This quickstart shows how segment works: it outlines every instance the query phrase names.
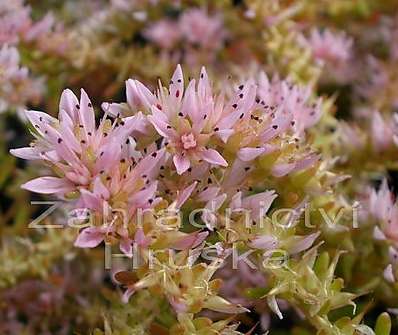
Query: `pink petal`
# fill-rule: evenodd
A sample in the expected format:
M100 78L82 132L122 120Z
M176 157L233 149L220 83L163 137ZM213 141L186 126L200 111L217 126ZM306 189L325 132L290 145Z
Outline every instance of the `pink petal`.
M182 174L189 169L190 165L190 161L187 157L179 155L174 155L173 157L173 161L176 168L178 174L180 175Z
M211 95L212 92L209 80L205 67L202 67L201 69L199 82L198 85L198 94L201 99L204 100Z
M128 117L122 119L123 123L118 126L112 133L112 138L119 142L125 142L125 141L128 137L130 135L135 131L139 131L143 133L147 132L146 131L147 120L146 119L141 112L140 112L136 114L136 115Z
M159 134L160 135L166 138L173 138L177 135L175 131L169 124L164 122L153 114L148 116L148 119L154 127Z
M120 241L119 248L126 256L130 258L134 255L132 255L133 250L132 245L132 240L129 239L129 238L125 238L121 240Z
M190 81L186 90L182 104L181 111L184 115L188 115L192 122L195 124L199 122L203 119L203 115L200 112L197 100L195 88L195 81L194 79Z
M102 202L100 198L92 193L85 189L80 189L80 191L81 199L85 207L100 212L102 211Z
M74 126L74 122L75 122L65 110L60 110L59 113L58 117L60 122L60 126L69 128L73 130Z
M132 107L137 107L144 106L149 111L152 105L156 104L156 98L147 87L140 82L136 80L129 79L126 83L126 90L127 100L128 104Z
M264 192L253 195L246 197L242 200L242 204L243 208L247 208L251 210L252 211L252 215L254 218L258 218L261 214L265 215L265 213L270 209L271 205L275 199L278 195L273 191L267 191L265 192Z
M79 116L81 124L83 125L87 133L90 132L94 133L95 125L95 117L94 110L92 106L91 102L86 92L82 89L81 90L80 104L80 108L78 111Z
M37 149L35 149L31 147L24 147L26 148L11 149L10 152L13 155L19 158L25 159L32 160L40 159L40 156L36 150Z
M296 165L296 163L282 163L284 164L280 164L274 165L271 172L273 176L278 177L282 177L293 171Z
M227 188L229 187L233 187L240 184L250 171L246 168L249 168L248 164L244 162L239 159L235 159L235 161L233 162L231 170L230 170L225 182L223 186Z
M201 244L206 238L208 236L208 232L193 232L195 233L188 234L180 239L171 246L174 249L181 250L185 250L194 248Z
M178 298L173 297L169 297L168 299L171 306L172 306L176 313L186 313L188 308L188 307L185 302Z
M124 293L122 297L122 302L124 303L128 303L128 302L130 298L136 291L135 287L133 286L131 287L129 287Z
M134 238L134 242L139 246L144 248L149 246L151 242L151 238L145 236L144 232L142 228L138 228L135 234Z
M164 148L153 153L148 155L141 160L134 169L133 171L134 175L135 178L132 178L131 177L131 182L126 182L126 187L131 187L133 186L129 184L134 184L137 177L141 177L144 174L150 175L150 174L161 160L162 160L165 153L165 152Z
M313 165L319 160L320 156L316 154L313 154L301 160L296 162L296 167L295 165L294 171L302 170L312 166Z
M176 100L181 101L184 91L184 81L182 69L180 65L181 64L178 64L174 73L172 77L171 82L169 88L170 96L171 96L176 99Z
M273 120L272 125L268 128L261 134L260 138L262 142L267 142L269 141L278 135L284 132L290 127L292 119L292 115L290 114L288 115L284 114L279 116Z
M201 158L202 158L206 161L212 164L219 165L224 167L228 166L228 163L227 162L216 150L212 149L204 149L200 154Z
M138 192L134 193L134 195L130 197L129 202L134 203L136 207L145 207L149 204L150 200L154 200L156 191L157 189L157 182L153 182L144 189Z
M57 124L58 120L47 114L39 111L35 111L31 110L29 111L25 111L25 115L41 136L46 137L44 131L46 130L46 126L50 125L51 124Z
M110 172L111 169L120 161L121 149L120 144L114 139L108 143L103 147L95 164L95 169L96 173L98 173L102 170Z
M269 235L264 235L256 237L251 243L250 241L249 245L253 248L265 250L271 250L277 248L279 244L278 240L273 236Z
M318 233L314 233L307 236L297 237L295 242L293 246L288 249L290 254L295 254L300 252L306 250L311 247L320 234L320 232L316 232Z
M384 276L385 280L391 283L393 283L395 282L395 278L393 270L392 264L389 264L385 269L383 273L383 278Z
M385 235L380 229L378 226L376 226L373 231L373 238L377 240L386 240L386 236Z
M107 200L110 196L109 190L106 188L102 182L100 177L97 177L94 182L94 185L93 190L94 194L98 196L103 198L103 199Z
M45 194L61 193L61 192L65 193L73 190L73 185L66 180L62 178L48 176L46 177L40 177L32 180L20 186L22 188L33 192Z
M196 180L195 182L180 192L178 192L178 195L176 201L176 207L177 209L181 207L191 195L197 184Z
M119 103L113 103L103 102L101 105L101 109L106 113L114 117L120 117L122 114L123 116L124 110L123 105Z
M64 126L59 130L62 140L66 143L64 143L67 147L75 152L80 154L82 150L81 145L76 138L72 130L72 128Z
M205 202L207 202L215 198L218 194L220 190L220 188L216 186L212 186L210 187L198 194L198 201Z
M239 150L237 154L238 158L242 160L243 161L249 161L253 160L265 152L265 148L261 147L262 148L252 148L246 147L248 148L243 148Z
M229 205L232 210L237 209L241 209L242 207L242 192L237 192L232 198Z
M233 133L234 131L231 129L224 129L217 131L215 134L225 143L227 142L229 138Z
M76 106L80 104L77 98L73 92L69 89L65 89L62 93L61 95L59 107L60 112L65 111L73 121L77 121L78 110Z
M89 227L84 229L83 229L79 234L74 244L76 247L85 248L93 248L99 245L104 239L104 235L105 235L101 228L97 227Z

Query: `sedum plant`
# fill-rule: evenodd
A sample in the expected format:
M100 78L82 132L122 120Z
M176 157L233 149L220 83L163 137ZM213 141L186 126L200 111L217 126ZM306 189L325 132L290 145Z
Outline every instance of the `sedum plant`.
M143 334L201 334L388 335L397 333L397 217L396 184L398 120L396 115L397 7L394 1L225 0L221 1L111 0L54 2L29 0L4 2L0 7L0 109L1 115L0 168L0 334L75 334L106 335Z

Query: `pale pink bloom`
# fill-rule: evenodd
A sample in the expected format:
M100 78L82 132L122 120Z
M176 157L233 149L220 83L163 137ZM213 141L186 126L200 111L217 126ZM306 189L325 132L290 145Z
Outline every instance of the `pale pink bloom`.
M150 114L148 119L157 131L164 139L164 144L173 157L173 161L178 174L182 174L195 164L202 161L215 165L226 167L228 164L218 151L211 147L218 140L226 142L233 132L233 128L236 123L249 117L253 106L256 87L250 82L227 102L223 95L215 96L212 91L206 71L202 68L197 86L194 79L190 81L188 87L184 90L184 80L181 68L179 64L172 77L169 88L160 87L156 95L152 94L143 84L136 80L127 80L127 98L130 105L142 105Z
M8 108L12 108L23 109L26 103L38 100L43 89L41 80L31 78L28 69L20 65L20 58L18 50L14 47L10 47L7 45L3 45L0 50L0 112L4 111Z
M77 198L76 206L90 210L91 214L101 217L101 225L83 229L74 244L80 247L91 248L96 246L106 239L119 240L121 251L130 257L132 253L132 241L126 228L134 219L139 209L145 210L154 206L158 200L156 196L157 183L153 178L153 171L164 154L164 150L156 151L154 144L146 157L135 156L134 140L129 136L140 128L141 114L125 118L107 119L106 112L98 127L96 126L94 109L86 93L82 89L80 102L70 90L65 90L61 96L60 105L59 120L41 112L31 111L26 112L27 117L36 131L34 134L36 138L31 147L11 150L12 154L20 158L42 160L53 168L58 176L41 177L25 183L22 187L31 191L40 193L57 194L61 196Z
M334 66L338 66L347 63L352 56L352 48L353 42L352 38L348 37L344 32L338 33L334 33L328 30L321 31L316 29L313 29L310 34L309 38L303 40L304 46L310 47L315 58L330 65Z
M26 115L35 130L35 140L30 147L10 150L12 154L19 158L41 160L53 167L57 171L58 177L41 177L25 183L22 187L31 191L41 193L58 193L62 195L68 192L88 187L99 175L110 175L114 173L114 168L119 166L121 160L129 158L127 141L131 133L137 128L142 118L142 114L122 119L116 119L112 122L106 118L106 113L97 128L96 126L94 109L85 91L81 91L80 102L71 90L65 90L61 96L58 119L39 111L27 111Z
M384 151L390 148L394 143L394 134L395 136L394 127L394 123L390 121L385 120L378 111L373 111L371 122L371 137L373 146L376 151Z
M258 85L255 109L252 113L250 121L243 124L238 127L238 131L244 135L240 142L240 147L237 153L238 158L250 169L250 162L260 156L269 154L279 149L282 149L283 141L273 141L278 137L282 138L288 136L290 141L297 141L297 145L305 134L306 129L313 126L320 119L322 112L321 98L313 102L310 97L310 87L302 88L280 80L276 76L271 82L263 72L261 72L257 81ZM307 150L301 151L298 150L289 157L280 158L271 168L271 173L277 177L281 177L293 172L305 169L315 164L319 159L318 155ZM245 86L240 84L239 89Z
M388 282L393 283L397 282L398 277L396 272L398 265L398 253L397 249L391 246L389 248L389 252L390 264L385 268L383 272L383 276Z
M31 10L29 6L24 5L24 2L20 0L15 0L11 1L3 1L0 5L0 45L7 44L17 44L21 39L29 42L38 39L49 33L54 23L54 17L50 14L45 15L39 22L34 23L31 18Z
M365 80L361 83L355 87L358 94L364 98L371 99L386 90L390 82L390 75L384 65L382 61L372 56L367 56L365 63L365 75L361 75Z
M372 190L370 192L369 199L367 203L368 207L367 210L370 215L379 221L380 227L375 230L375 237L379 239L386 238L390 239L396 243L398 243L398 204L395 200L395 197L389 189L386 180L384 180L379 190L378 191Z
M352 150L361 150L365 147L366 143L366 139L365 135L361 132L359 128L354 125L349 124L345 122L340 122L339 127L339 129L340 137L345 148L349 148Z
M129 168L122 177L116 168L110 182L105 181L107 188L97 177L92 191L81 189L80 205L85 208L89 208L102 217L102 226L83 228L75 242L75 246L86 248L92 248L109 239L119 240L120 250L128 256L132 256L134 243L140 248L147 248L153 241L151 235L157 236L158 225L152 230L145 233L142 228L137 226L138 217L158 204L161 199L156 196L158 182L151 179L151 171L157 168L164 152L163 150L153 153L144 158L133 168ZM209 233L199 231L187 234L182 232L170 230L162 236L170 249L185 250L195 248L204 241ZM178 193L175 205L177 211L188 198L196 185L195 183ZM135 230L134 237L128 233L127 227ZM119 201L122 197L125 199L123 203ZM111 203L118 204L113 208ZM156 157L152 156L156 153Z
M322 115L322 99L315 99L311 97L312 88L309 86L303 86L295 85L286 80L281 80L278 76L274 76L271 81L264 72L260 72L257 82L258 82L257 101L258 107L262 108L267 115L275 114L275 118L282 117L290 121L290 125L296 134L301 135L307 129L313 126L318 122Z
M25 41L30 42L34 40L38 39L50 32L55 22L55 20L54 16L50 13L46 14L41 20L32 24L29 28L29 29L24 32L23 37Z
M160 47L166 49L170 49L174 47L179 41L181 37L181 33L179 29L178 24L170 20L165 19L159 21L152 24L144 31L144 35L147 39L151 41Z
M154 207L161 200L156 196L157 186L157 182L150 179L150 173L156 167L163 154L163 150L151 154L142 159L134 168L123 166L119 167L115 166L112 171L112 177L103 178L97 177L93 183L92 190L88 190L84 188L80 188L80 198L78 204L82 207L92 210L92 214L97 214L101 216L102 222L102 226L90 227L82 229L74 245L83 248L91 248L95 247L108 238L118 239L120 244L120 250L131 257L133 240L129 235L127 227L138 220L137 216L142 214L144 211ZM149 241L138 228L134 238L139 246L147 246ZM123 198L123 202L115 200ZM114 202L115 206L111 207Z
M210 16L205 10L196 8L184 11L180 19L179 26L182 34L189 43L200 46L201 48L210 49L216 49L221 46L226 35L223 26L223 19L218 15Z
M30 12L30 8L24 5L23 0L14 0L12 1L2 1L0 4L0 45L7 44L14 44L18 42L20 38L20 34L27 30L31 26Z

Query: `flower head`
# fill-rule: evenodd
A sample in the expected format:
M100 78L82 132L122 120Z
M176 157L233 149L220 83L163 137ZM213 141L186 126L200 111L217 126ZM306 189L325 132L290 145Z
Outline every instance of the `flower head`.
M331 65L338 65L346 63L350 59L352 54L352 50L353 40L344 33L334 33L328 30L321 31L314 29L311 32L309 39L304 42L304 45L310 47L312 51L315 58L323 62L325 62Z
M156 94L152 94L145 86L138 81L131 79L127 81L127 94L130 105L142 105L149 114L148 119L159 135L164 138L164 144L173 157L173 161L178 174L182 174L195 164L204 161L210 164L226 167L228 163L216 149L219 141L226 142L233 132L233 128L237 122L248 117L254 104L255 85L249 82L246 86L228 101L225 100L223 95L214 95L206 71L202 68L198 82L192 79L185 90L184 85L184 80L181 67L177 66L170 82L169 89L160 86Z
M203 9L191 9L183 12L183 13L179 22L179 27L183 35L188 42L206 49L215 49L220 47L225 35L223 28L223 22L220 16L217 15L211 16Z
M36 102L39 98L42 92L43 84L41 79L35 79L31 77L27 68L20 65L20 56L18 50L14 47L9 46L5 44L1 47L0 52L0 112L4 111L9 108L15 108L18 110L23 109L28 102Z
M368 210L369 214L379 221L380 227L375 231L376 235L383 236L383 238L388 238L397 243L398 241L398 204L395 200L395 197L389 189L386 180L383 180L381 187L378 191L372 190L370 192L368 203Z
M165 19L154 23L149 26L144 32L144 36L148 39L153 42L160 47L166 49L171 49L177 44L181 37L181 34L176 23L170 20Z

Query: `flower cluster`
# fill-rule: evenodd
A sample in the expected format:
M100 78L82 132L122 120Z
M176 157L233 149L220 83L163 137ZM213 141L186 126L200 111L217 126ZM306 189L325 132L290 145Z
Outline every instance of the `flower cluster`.
M388 335L397 333L398 323L388 313L398 315L398 203L396 199L398 143L398 56L397 2L364 0L215 1L201 0L24 1L18 0L0 3L0 198L0 298L0 333L8 335L85 333L92 335L148 334L165 335L238 335L259 333L337 335Z
M42 88L42 84L41 80L31 78L28 69L20 65L20 56L17 49L14 47L10 47L7 45L3 45L0 50L0 82L1 86L0 93L0 112L4 112L9 108L15 108L19 110L23 109L27 102L33 102L38 100L41 94Z
M265 189L266 185L256 183L252 176L261 171L277 178L308 169L317 164L318 157L305 142L305 129L315 124L321 113L321 100L310 103L309 90L277 79L269 81L264 73L233 88L216 93L203 67L197 80L191 79L185 88L182 69L178 65L167 89L161 84L154 94L141 82L131 79L127 81L127 102L131 110L141 110L131 116L120 115L124 105L103 103L104 114L97 125L94 108L85 91L81 91L80 100L69 90L65 90L60 99L58 120L43 112L27 111L26 116L31 123L35 138L30 147L10 150L13 155L26 159L40 160L52 170L52 175L37 178L26 183L21 187L34 192L56 195L73 203L73 209L89 210L89 226L82 229L75 242L76 247L93 248L103 242L119 245L122 252L129 257L139 254L143 261L138 274L116 274L116 280L127 286L126 299L137 290L158 286L178 314L197 313L203 308L229 313L238 313L247 310L216 295L221 281L210 279L220 266L219 261L213 264L198 263L182 271L165 263L172 256L175 264L184 264L185 260L193 261L187 250L195 250L198 257L206 239L215 230L223 236L216 246L224 259L235 243L243 243L250 249L262 251L280 247L293 255L310 247L319 234L297 237L280 242L278 234L256 224L266 213L277 195L274 191ZM201 217L203 228L188 233L184 224L171 214L178 211L187 201L196 209L204 208ZM248 213L251 224L246 228L242 211ZM234 220L236 227L232 230L226 219ZM227 218L225 208L232 210L232 218ZM224 234L236 230L240 237ZM148 268L149 262L154 262L154 266ZM150 256L156 250L156 257Z

